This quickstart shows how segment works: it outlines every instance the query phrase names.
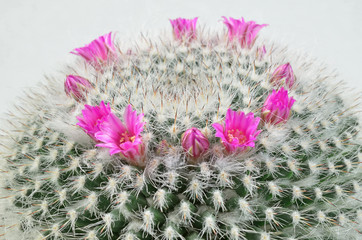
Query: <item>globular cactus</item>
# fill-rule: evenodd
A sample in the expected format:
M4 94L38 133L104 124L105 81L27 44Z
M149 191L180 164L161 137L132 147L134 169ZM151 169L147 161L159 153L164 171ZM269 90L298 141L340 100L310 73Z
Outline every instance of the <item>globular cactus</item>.
M258 32L266 26L231 18L223 18L228 30L220 33L200 31L196 26L196 19L172 19L173 35L152 39L142 38L132 45L115 41L111 32L72 52L80 56L78 61L64 70L64 75L48 79L42 90L30 91L25 99L9 115L8 122L2 126L0 171L1 175L0 236L4 239L67 239L108 240L112 239L137 240L160 239L164 240L229 239L291 240L298 239L362 239L361 166L362 157L361 148L360 121L357 115L359 99L352 96L344 97L345 88L318 63L266 41L257 40Z

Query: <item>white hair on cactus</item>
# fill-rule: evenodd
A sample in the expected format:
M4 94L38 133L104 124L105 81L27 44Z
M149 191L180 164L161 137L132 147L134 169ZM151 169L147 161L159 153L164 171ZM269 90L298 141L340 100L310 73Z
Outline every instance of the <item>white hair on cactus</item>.
M167 240L171 240L180 239L184 240L185 238L179 233L171 226L167 226L169 227L166 227L162 234L161 240L162 239Z
M85 238L85 239L90 240L99 240L99 237L98 239L96 231L92 230L88 232Z
M199 235L202 236L205 234L209 240L212 236L217 235L220 231L215 217L211 215L207 215L203 220L202 225L202 229Z
M345 226L349 221L349 220L346 216L345 214L339 214L338 217L338 222L341 226Z
M161 210L162 213L163 209L168 207L166 197L166 191L162 189L158 189L155 193L153 197L153 201L154 201L156 207Z
M239 198L237 204L238 202L238 208L244 216L250 217L254 215L254 213L252 208L250 204L247 200L246 198Z
M40 207L38 211L40 211L42 216L44 217L48 212L49 210L49 203L45 200L44 200L39 204L39 208Z
M222 170L218 173L217 178L217 182L220 186L224 187L225 186L231 187L234 183L232 179L232 175L226 171L224 170Z
M111 178L108 178L108 182L104 189L104 191L110 195L111 196L115 195L117 193L118 187L119 186L118 179L113 178L109 177Z
M246 188L248 191L250 195L254 195L256 193L254 192L257 187L257 183L255 179L250 175L245 175L242 179L243 184Z
M190 183L188 187L185 192L185 193L190 195L191 198L194 202L197 198L197 200L203 202L204 200L205 194L204 190L206 187L204 183L196 179L193 179Z
M361 223L362 221L362 210L360 209L358 209L356 214L358 222Z
M165 185L169 188L173 190L177 189L178 185L177 187L178 181L176 181L180 178L180 174L173 170L172 171L168 171L165 175L166 175L166 181Z
M141 192L145 186L145 180L146 182L144 174L138 174L135 176L134 185L134 189L138 195Z
M142 215L142 221L143 221L142 225L142 229L146 232L150 234L154 234L154 229L155 225L154 218L154 214L149 210L145 210Z
M73 184L72 189L76 192L84 191L85 189L86 176L85 175L81 175L83 176L80 176L73 181Z
M67 189L62 189L61 191L57 191L59 199L58 199L60 204L63 205L67 200Z
M262 155L261 157L264 161L268 172L274 176L277 174L280 167L280 161L279 159L271 158L270 157L266 155Z
M228 230L228 235L229 239L234 240L246 240L246 239L243 234L242 231L243 233L242 229L241 229L237 226L236 225L232 225L229 231Z
M74 234L76 226L77 225L75 225L79 215L78 214L76 210L74 209L70 209L67 213L67 218L69 218L69 223L71 228ZM68 224L66 223L63 225L65 226Z
M266 232L264 232L260 234L260 240L270 240L271 238L270 239L270 234Z
M224 200L222 192L219 190L215 190L212 194L212 199L214 207L216 211L226 211L225 202L225 200Z
M320 148L323 152L326 152L328 149L328 147L325 141L319 141L318 144Z
M113 225L115 220L111 213L107 213L102 216L102 220L104 225L101 230L101 233L105 232L104 233L103 235L109 236L109 237L113 236L112 227L112 223Z
M69 167L66 169L70 171L74 171L78 168L80 168L80 159L77 157L71 157L71 161Z
M289 155L289 156L293 154L293 150L289 144L288 143L284 143L282 146L282 150L284 154Z
M281 196L282 192L283 192L281 188L280 190L280 188L275 182L271 181L269 182L268 183L268 188L270 192L271 193L273 198L276 198L277 196Z
M213 172L212 171L210 168L210 167L209 163L205 162L203 162L199 164L200 170L200 176L199 176L201 179L202 180L208 181L212 175ZM220 177L220 174L219 175Z
M293 186L292 190L293 192L293 200L297 200L295 199L302 200L305 196L303 194L303 190L299 187L297 186Z
M51 182L56 183L57 183L58 179L59 179L60 173L61 170L58 168L53 168L48 171L49 175L49 178Z
M300 175L299 162L297 160L293 159L289 160L287 162L288 167L294 174L299 175Z
M52 149L49 154L49 157L51 161L55 161L56 160L58 155L58 151L56 149Z
M192 211L188 202L182 201L178 210L178 216L180 216L181 221L186 224L191 225L191 224L194 220L194 213Z
M42 136L41 138L37 139L36 144L35 142L34 150L38 150L42 148L43 147L43 143L44 139Z
M318 175L320 173L321 169L320 166L323 164L319 164L312 160L310 160L309 162L308 160L308 165L310 170L312 174L314 174Z
M338 175L339 173L338 169L336 167L333 162L329 161L328 164L328 168L329 174L334 175Z
M268 208L264 211L265 215L265 220L269 222L270 226L274 229L278 226L282 225L281 224L275 217L277 214L274 210L273 208Z

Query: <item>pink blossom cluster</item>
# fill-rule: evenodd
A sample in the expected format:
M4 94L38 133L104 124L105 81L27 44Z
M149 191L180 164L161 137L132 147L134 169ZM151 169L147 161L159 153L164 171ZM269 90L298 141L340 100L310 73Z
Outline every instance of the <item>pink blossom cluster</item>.
M254 44L256 40L259 31L268 24L258 24L253 21L245 21L244 18L239 19L229 18L223 17L224 23L228 29L228 38L230 42L234 43L238 43L242 48L246 48L250 49ZM176 40L181 41L190 42L197 39L197 34L196 25L198 18L188 19L183 18L169 19L173 29L173 35Z
M143 120L143 114L137 115L137 112L132 110L131 105L128 105L125 110L123 116L124 121L122 122L111 110L109 103L106 106L102 100L99 106L93 106L85 105L85 109L82 112L82 116L77 117L78 121L77 125L81 127L89 136L97 142L96 146L110 149L110 156L119 153L126 159L132 161L143 161L144 159L145 146L142 140L141 133L145 124Z
M278 91L274 90L266 99L261 110L261 118L257 117L255 117L253 113L244 114L246 113L235 111L228 109L223 123L215 123L211 125L216 131L215 137L219 137L227 153L243 152L246 151L250 148L254 148L257 137L261 131L258 128L259 123L262 118L264 123L278 125L276 124L286 123L290 116L291 109L295 101L293 97L289 97L288 92L283 86L287 86L288 88L292 88L294 84L295 78L293 71L289 63L277 67L270 80L275 86L282 86ZM182 137L182 146L191 158L198 158L209 149L209 143L207 138L203 135L201 131L196 128L192 128L187 130ZM264 46L258 50L260 55L264 56L266 51Z
M96 70L100 71L103 65L110 62L117 60L117 54L115 46L112 39L112 32L101 36L94 40L90 43L83 47L74 49L71 53L80 56L89 64L93 66ZM87 94L94 86L86 79L80 76L74 75L68 75L64 84L65 91L68 96L73 97L76 101L81 102L86 100L85 98Z
M82 47L74 49L71 53L82 57L86 62L94 67L97 71L101 71L103 66L108 63L112 63L118 59L117 50L113 40L112 32L101 36ZM246 22L244 18L238 19L223 17L228 30L228 34L230 42L238 41L242 48L250 48L254 45L258 32L264 27L268 25L264 24L260 25L252 21ZM197 17L192 19L178 18L169 20L172 26L174 38L179 41L190 42L198 38L196 26L198 18Z
M112 112L109 103L107 105L102 101L99 106L92 106L86 105L82 112L82 116L77 117L78 121L77 125L81 127L91 138L97 142L96 146L110 149L110 156L119 153L126 159L132 162L144 161L145 155L145 144L141 135L145 123L143 120L143 114L137 115L137 112L132 110L131 104L127 106L124 112L123 118L123 122ZM266 99L261 111L261 118L255 117L253 113L246 113L239 111L235 111L228 109L223 123L215 123L211 125L216 131L215 137L219 137L227 154L244 152L251 148L254 148L257 137L261 132L258 128L261 119L266 123L273 124L279 124L284 123L289 119L291 108L295 101L293 98L288 96L288 91L282 87L278 91L274 90ZM189 158L195 161L203 157L210 147L210 143L208 139L200 129L193 127L184 132L181 138L181 143L182 147ZM159 147L159 153L165 153L170 146L166 141L162 141Z
M220 123L213 123L212 126L216 132L215 137L219 138L224 147L225 152L229 154L244 152L254 147L261 130L257 129L261 120L267 124L282 124L287 122L290 116L290 112L295 100L288 95L288 91L284 87L291 90L295 82L295 76L290 64L286 63L276 68L269 79L270 83L279 88L268 95L261 109L261 117L255 117L253 113L246 113L228 109L224 121ZM81 116L77 116L78 124L93 140L97 142L96 146L109 149L110 155L119 154L130 162L145 162L145 143L141 135L144 125L143 114L139 114L129 105L125 108L122 121L113 113L109 103L105 104L103 100L98 106L85 105ZM110 33L96 39L84 47L75 49L72 53L82 56L85 60L99 70L102 64L118 57ZM258 33L266 24L259 25L252 21L247 22L243 19L224 18L224 22L227 26L229 31L229 40L239 42L241 47L249 48L253 46ZM183 133L181 139L182 148L190 159L196 161L206 155L210 147L209 140L200 129L193 127ZM64 84L66 94L79 102L83 102L93 86L88 80L80 76L68 75ZM189 19L178 18L171 21L175 39L183 41L190 41L196 39L196 26L197 18ZM159 145L158 154L164 154L172 147L164 140ZM261 60L266 53L266 47L257 47L257 59Z

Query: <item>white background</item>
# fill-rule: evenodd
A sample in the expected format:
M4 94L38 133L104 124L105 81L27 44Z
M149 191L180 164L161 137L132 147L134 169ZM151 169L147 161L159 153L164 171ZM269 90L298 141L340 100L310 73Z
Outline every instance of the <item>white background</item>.
M60 1L48 0L0 0L0 114L6 112L10 104L30 86L34 86L38 82L44 80L44 74L50 75L61 70L64 65L73 61L75 57L68 53L73 49L84 45L100 35L117 30L119 35L131 37L138 36L140 32L148 32L166 29L171 29L168 19L179 17L199 17L198 26L205 24L209 27L223 27L220 16L230 16L236 18L243 16L248 20L253 20L261 24L266 23L270 25L259 33L292 47L307 53L327 64L332 70L336 68L340 79L347 81L347 86L362 90L362 0L267 0L263 1L253 0L202 0L198 1L186 0L120 0L116 1L86 0L64 0Z

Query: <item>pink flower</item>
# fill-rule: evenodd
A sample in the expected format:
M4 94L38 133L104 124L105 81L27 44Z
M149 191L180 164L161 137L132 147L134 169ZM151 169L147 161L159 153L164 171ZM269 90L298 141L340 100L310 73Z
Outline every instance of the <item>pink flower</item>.
M295 101L292 96L289 99L288 92L289 91L285 90L283 87L277 91L273 90L273 93L268 96L265 102L261 111L262 111L262 117L264 121L269 123L276 124L287 121L290 115L290 111Z
M112 37L112 32L109 33L99 37L83 47L74 49L71 53L82 57L90 64L94 66L97 70L100 70L102 65L107 62L115 60L117 57L116 49L113 42Z
M198 158L209 149L209 141L199 129L193 127L193 128L188 129L182 136L182 146L185 151L191 158L196 159Z
M260 119L259 117L254 117L254 114L252 113L245 114L244 112L239 112L228 109L225 119L225 125L217 123L212 124L216 131L215 136L220 138L225 147L227 152L245 151L250 147L255 147L255 141L257 137L261 131L257 131L257 129Z
M84 95L88 93L91 88L93 88L92 84L86 79L79 76L72 75L68 75L64 84L65 91L68 96L72 97L78 101L82 101L86 100Z
M79 126L91 137L96 141L95 134L100 131L100 125L111 112L110 104L105 105L103 101L102 101L99 106L95 106L85 105L85 109L83 110L82 111L82 117L78 116L77 119L80 121L76 124Z
M115 115L112 113L101 123L100 128L102 130L95 134L96 139L104 143L97 144L96 146L101 147L110 148L110 155L121 153L125 158L130 160L137 161L141 159L144 155L144 144L140 135L143 130L144 123L142 119L144 115L140 113L137 117L137 112L132 110L131 104L130 106L129 104L124 113L124 120L125 124Z
M271 77L270 82L278 86L285 86L289 88L292 88L294 84L295 80L295 77L291 66L289 63L281 65L277 68L276 68Z
M178 40L183 40L190 41L196 39L196 24L198 19L197 17L193 19L190 19L179 18L172 20L170 19L171 24L173 28L173 34L175 39Z
M231 18L231 16L228 20L226 17L222 17L224 18L224 23L227 27L228 29L228 33L229 41L233 41L235 40L239 42L242 48L246 48L246 47L250 49L253 46L256 39L258 33L263 27L267 26L267 24L263 24L261 25L257 24L253 21L245 22L244 18L238 19Z

